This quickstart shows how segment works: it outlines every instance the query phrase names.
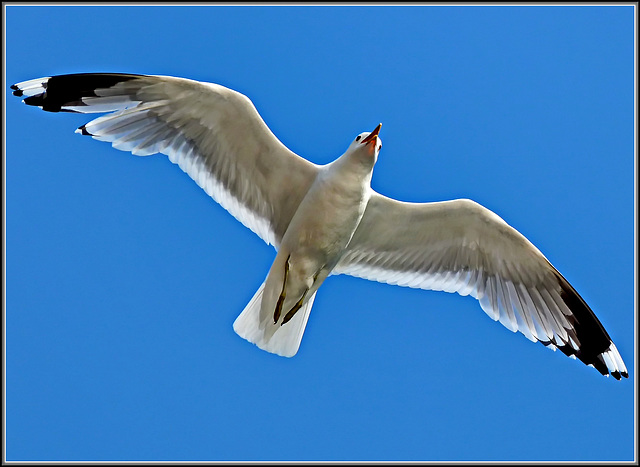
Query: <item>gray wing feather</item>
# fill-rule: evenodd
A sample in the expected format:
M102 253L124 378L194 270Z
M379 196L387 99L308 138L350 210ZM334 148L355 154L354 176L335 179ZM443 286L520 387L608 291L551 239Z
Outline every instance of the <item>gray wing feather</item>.
M535 246L493 212L472 201L464 199L433 203L407 203L394 200L372 191L370 200L362 219L345 252L333 272L397 285L458 293L475 297L487 315L512 331L519 331L531 341L540 342L552 349L560 348L564 353L595 367L602 373L616 377L627 376L626 368L615 346L597 318L583 300Z
M205 191L234 216L268 243L277 247L298 205L316 176L317 166L291 152L271 132L249 99L244 95L219 85L172 77L102 73L66 75L36 79L13 85L14 94L25 97L25 103L38 106L48 111L66 111L86 113L112 112L79 127L78 132L112 144L114 148L142 156L157 153L165 154L202 187Z

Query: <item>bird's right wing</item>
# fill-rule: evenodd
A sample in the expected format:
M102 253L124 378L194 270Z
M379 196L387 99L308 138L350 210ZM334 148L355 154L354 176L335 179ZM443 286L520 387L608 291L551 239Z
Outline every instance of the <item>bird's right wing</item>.
M109 113L80 127L77 131L98 140L110 142L115 148L141 155L164 153L230 213L269 244L277 247L296 209L316 176L317 166L291 152L271 132L247 97L223 86L174 77L105 73L91 73L54 76L27 81L11 86L16 96L25 97L24 102L51 112Z
M458 293L475 297L488 315L513 331L520 331L528 338L577 358L608 376L609 372L617 379L628 376L626 368L615 345L596 316L574 289L533 244L494 213L469 199L430 203L404 203L373 192L362 219L334 273L341 273L396 285Z

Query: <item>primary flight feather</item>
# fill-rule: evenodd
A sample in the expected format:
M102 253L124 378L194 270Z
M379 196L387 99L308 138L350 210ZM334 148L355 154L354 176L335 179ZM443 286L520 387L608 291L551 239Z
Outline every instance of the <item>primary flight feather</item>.
M537 342L590 365L606 376L628 377L627 370L613 341L588 305L533 244L493 212L472 201L464 199L431 203L409 203L393 200L370 189L371 176L382 144L379 135L381 125L356 137L343 155L325 166L316 165L290 151L270 131L247 96L219 85L172 77L108 73L93 73L53 76L26 81L11 86L16 96L23 97L25 103L52 112L107 113L78 128L77 132L111 144L118 149L138 155L166 154L219 204L278 251L266 279L234 323L234 330L242 337L269 352L289 357L297 353L318 288L329 275L346 274L386 283L473 296L491 318Z

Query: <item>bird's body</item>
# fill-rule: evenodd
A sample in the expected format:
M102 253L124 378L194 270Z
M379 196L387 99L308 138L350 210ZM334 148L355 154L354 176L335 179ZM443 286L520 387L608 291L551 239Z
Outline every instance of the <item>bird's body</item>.
M81 126L77 132L111 143L115 147L141 156L162 152L191 176L203 189L234 216L278 251L264 283L234 323L236 333L267 351L286 356L296 355L317 290L330 274L346 274L392 284L472 295L490 317L535 342L540 342L618 379L629 375L615 345L589 306L535 246L493 212L468 199L433 203L405 203L385 197L371 189L371 178L381 145L378 126L373 132L359 134L344 154L326 166L318 166L291 152L270 132L248 97L219 85L171 77L101 73L58 76L27 81L12 86L15 95L25 97L25 103L55 112L110 113Z
M304 305L313 299L316 291L338 263L363 216L370 194L370 183L377 149L369 145L361 149L356 146L332 163L320 168L313 183L304 197L287 228L272 266L266 279L260 311L260 327L264 329L268 339L283 325L295 315L296 304ZM284 355L294 354L300 341L295 341L290 351L284 351ZM303 309L303 313L308 313L310 306ZM290 310L294 310L294 314L288 314ZM376 139L372 144L378 144Z

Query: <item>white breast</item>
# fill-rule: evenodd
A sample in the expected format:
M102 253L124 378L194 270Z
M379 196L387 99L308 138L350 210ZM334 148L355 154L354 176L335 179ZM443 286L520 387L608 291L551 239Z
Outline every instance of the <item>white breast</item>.
M348 164L340 164L332 163L322 169L295 214L284 236L282 245L292 252L315 257L324 264L333 267L348 244L362 217L369 197L370 190L369 186L370 176L365 177L352 171Z

